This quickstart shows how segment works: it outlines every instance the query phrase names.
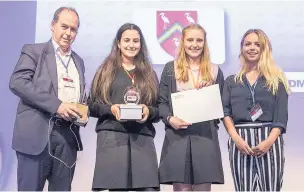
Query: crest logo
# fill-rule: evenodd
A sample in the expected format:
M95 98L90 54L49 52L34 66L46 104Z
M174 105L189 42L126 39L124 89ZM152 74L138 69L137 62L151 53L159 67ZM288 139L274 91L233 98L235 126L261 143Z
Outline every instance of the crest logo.
M191 24L196 24L198 16L197 15L197 11L156 11L156 32L158 41L162 48L170 55L175 58L178 49L183 28Z
M192 23L199 24L208 32L208 44L210 51L211 62L217 64L223 64L225 60L225 18L224 10L220 8L210 7L206 7L202 5L201 7L186 9L178 9L173 7L164 9L160 6L157 8L137 9L133 11L132 22L140 26L146 41L147 45L153 64L159 65L163 65L172 60L175 59L178 51L182 29ZM192 4L187 2L185 5Z

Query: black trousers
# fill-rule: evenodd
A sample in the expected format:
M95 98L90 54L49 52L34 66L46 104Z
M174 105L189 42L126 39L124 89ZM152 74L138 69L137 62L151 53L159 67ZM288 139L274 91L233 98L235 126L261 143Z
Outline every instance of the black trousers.
M16 152L18 161L17 169L18 189L20 191L43 191L44 186L47 179L49 183L48 190L51 191L70 191L75 168L75 166L71 167L76 160L77 156L77 142L74 135L69 127L57 127L55 126L52 131L50 137L50 142L46 147L43 152L38 155L30 155L18 152ZM59 159L55 159L55 157ZM54 157L50 156L53 155Z

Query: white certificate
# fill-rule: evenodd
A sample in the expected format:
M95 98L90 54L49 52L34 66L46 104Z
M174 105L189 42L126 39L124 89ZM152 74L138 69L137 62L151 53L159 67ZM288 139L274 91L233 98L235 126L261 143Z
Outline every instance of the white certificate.
M172 103L173 111L173 115L189 123L194 123L207 121L224 117L223 110L222 102L218 83L210 86L199 89L195 89L174 93L171 94Z

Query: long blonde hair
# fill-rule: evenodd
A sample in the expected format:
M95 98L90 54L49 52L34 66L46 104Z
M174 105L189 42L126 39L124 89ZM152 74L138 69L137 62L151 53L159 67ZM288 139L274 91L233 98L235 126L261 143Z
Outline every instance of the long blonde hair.
M288 81L282 70L276 65L272 56L272 49L270 41L266 34L260 29L249 29L243 36L240 46L240 52L239 59L242 66L241 69L235 77L235 81L238 82L243 83L242 77L249 71L249 66L246 61L246 59L242 50L244 43L244 41L247 35L254 33L258 36L261 49L261 54L257 65L257 69L266 80L266 82L265 86L269 88L271 91L273 95L277 94L279 86L279 83L282 82L285 88L288 93L290 92L290 87L289 89Z
M188 82L189 80L188 71L188 67L187 56L185 51L184 44L185 36L188 30L197 29L201 30L202 31L204 35L204 39L203 54L201 55L199 69L201 79L207 81L211 81L213 80L211 72L211 64L208 45L206 37L206 32L203 27L198 24L191 24L186 27L182 30L182 34L178 51L178 55L176 61L175 59L176 67L176 79L177 81Z

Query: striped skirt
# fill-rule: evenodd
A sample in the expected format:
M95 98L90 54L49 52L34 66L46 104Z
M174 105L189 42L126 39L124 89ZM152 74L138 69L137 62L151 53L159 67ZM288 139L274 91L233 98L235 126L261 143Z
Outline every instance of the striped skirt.
M285 160L283 147L284 148L283 136L280 135L268 152L261 157L252 156L248 155L244 155L240 152L231 138L229 138L228 145L230 164L235 186L235 191L280 191L282 184L283 180L284 164ZM252 128L242 128L236 129L239 135L248 143L249 147L257 146L260 142L264 140L269 136L271 129L270 127L266 127Z

